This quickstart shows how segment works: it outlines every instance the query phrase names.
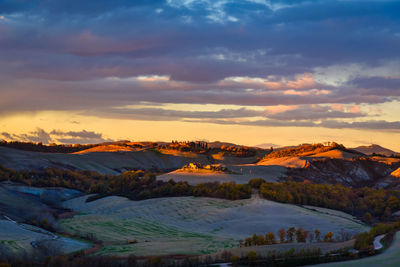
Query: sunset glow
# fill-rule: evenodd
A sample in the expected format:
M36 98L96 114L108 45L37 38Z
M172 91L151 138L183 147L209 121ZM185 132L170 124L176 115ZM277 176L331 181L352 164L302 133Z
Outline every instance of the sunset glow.
M0 4L0 139L52 143L90 143L124 139L139 141L203 140L232 142L247 145L269 144L281 146L310 142L336 141L351 146L377 143L400 152L400 32L399 1L370 1L364 5L354 1L172 1L92 1L86 5L75 1L55 1L49 5L7 1Z

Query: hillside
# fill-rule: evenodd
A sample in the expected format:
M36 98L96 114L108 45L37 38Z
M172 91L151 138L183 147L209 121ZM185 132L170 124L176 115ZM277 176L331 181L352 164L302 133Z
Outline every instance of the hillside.
M127 170L136 169L149 169L170 170L177 169L193 161L193 157L185 157L184 154L180 156L165 154L153 150L129 151L109 152L89 151L85 153L72 154L58 153L42 153L19 150L5 147L0 147L0 161L2 166L18 170L23 169L27 170L34 169L41 169L53 167L76 170L90 170L99 172L105 174L105 173L116 174ZM209 163L205 155L196 155L196 161L205 164Z
M383 147L376 144L372 144L368 146L360 146L352 149L367 155L377 154L387 156L389 157L393 155L397 155L400 154L400 153L394 151Z
M265 156L261 161L266 161L270 159L282 158L287 157L304 157L316 155L333 150L337 150L342 152L346 152L352 154L355 156L360 155L360 153L345 148L343 145L334 142L326 145L320 143L314 144L305 144L294 147L290 147L274 150L270 153ZM328 154L325 156L330 157L335 156Z
M313 231L316 227L323 233L331 231L336 235L342 229L352 234L364 231L368 228L346 213L326 210L322 212L294 205L278 203L255 197L251 199L234 201L206 198L181 197L152 199L141 201L132 201L121 197L113 196L94 201L89 203L85 202L86 197L77 198L64 202L64 206L82 214L69 219L61 220L60 224L65 231L91 233L105 244L97 254L104 255L126 255L133 252L137 255L163 255L167 254L178 255L194 254L194 255L215 253L224 249L237 247L239 240L256 233L264 233L270 231L277 233L280 228L299 227ZM128 245L128 240L134 240L138 242L133 245Z
M301 181L308 180L320 183L339 183L352 186L375 185L386 186L391 185L395 187L400 182L389 175L400 166L400 159L387 157L373 156L367 156L357 151L348 149L338 143L322 144L307 144L271 151L225 144L218 148L211 148L212 143L198 142L176 142L162 145L154 143L120 141L122 142L97 145L74 153L48 153L19 150L0 145L0 161L2 166L18 170L38 170L53 167L72 170L85 170L96 171L103 174L118 174L128 170L147 170L167 172L157 178L165 181L172 179L179 181L186 181L193 185L203 182L224 182L235 181L239 183L245 183L254 178L262 178L268 181L276 181L291 178ZM190 163L206 165L217 164L222 164L234 173L196 173L175 171Z
M307 165L303 168L289 169L287 175L293 179L301 181L308 180L318 183L328 183L332 184L339 183L344 185L353 187L374 186L378 184L392 172L400 164L398 163L391 165L368 158L355 158L347 160L334 158L325 158L321 159L317 159L312 161L308 161Z
M344 159L348 160L354 158L358 158L364 155L356 151L347 149L342 145L335 143L327 145L319 144L305 144L293 147L289 147L275 150L268 154L259 161L256 165L262 165L267 166L276 165L283 166L289 168L303 168L307 166L310 162L314 160L327 158L328 159Z
M18 255L18 251L32 253L30 244L37 238L44 239L44 247L51 247L53 243L64 247L64 251L68 252L91 247L89 243L59 237L56 241L49 240L50 234L38 235L37 231L45 229L94 241L93 256L100 255L126 256L132 253L139 256L162 255L207 255L225 250L240 251L237 247L239 242L255 233L264 234L269 231L277 234L280 228L295 227L313 231L316 227L324 233L331 231L338 237L343 230L350 236L368 228L345 211L362 220L365 213L370 212L374 222L390 218L391 213L398 210L396 191L399 187L400 159L381 156L368 156L335 143L327 145L319 144L308 144L271 151L231 145L211 149L208 143L175 142L161 145L123 142L97 145L75 153L49 153L25 151L0 146L0 161L3 166L24 171L3 170L0 188L0 214L19 222L0 220L4 229L0 233L19 246L18 250L9 245L0 246L0 250L13 255ZM303 244L284 243L272 249L300 248ZM20 223L29 223L34 231L26 231L20 227ZM90 170L112 175L103 175L93 172L72 170ZM371 187L386 187L382 191ZM334 243L320 246L339 245ZM126 171L133 169L142 169L138 171ZM29 172L23 170L37 170Z
M259 161L256 165L269 166L282 166L287 168L287 175L284 179L293 179L297 181L302 181L306 180L318 183L327 183L332 184L339 183L345 185L354 187L369 186L396 186L399 182L395 180L386 178L400 165L400 161L398 158L378 157L377 156L371 157L366 156L360 152L345 147L335 143L329 145L315 144L306 144L272 152Z
M113 145L99 145L101 146L97 146L83 150L76 152L72 153L75 154L83 154L95 152L121 152L136 151L138 150L129 146Z
M400 168L397 169L390 174L394 177L400 178Z
M40 143L8 142L2 142L0 148L0 164L5 167L20 170L38 170L53 167L64 169L77 170L85 170L96 171L103 174L116 174L121 173L127 170L149 170L166 172L176 170L189 163L208 164L222 164L231 165L256 163L259 157L263 157L267 152L261 149L241 146L229 143L217 142L210 143L204 142L179 142L175 141L168 143L118 141L105 143L81 146L81 145L68 146L62 145L44 145Z

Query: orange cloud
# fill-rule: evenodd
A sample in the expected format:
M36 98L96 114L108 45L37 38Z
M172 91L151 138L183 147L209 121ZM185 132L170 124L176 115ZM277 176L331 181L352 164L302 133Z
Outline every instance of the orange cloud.
M321 90L315 89L304 91L298 91L291 89L292 90L287 90L282 93L285 95L296 95L300 96L321 95L327 95L331 93L331 91L327 90Z
M292 81L288 81L286 84L287 87L295 89L311 88L316 86L316 81L315 83L314 76L310 73L304 73L306 74L298 75L296 76L296 80Z
M352 113L361 113L361 111L360 106L356 105L355 105L348 110Z
M330 105L330 106L332 110L340 111L344 111L344 109L343 105L339 104L334 104Z
M229 77L224 79L221 83L225 85L229 85L231 83L238 83L248 87L256 86L256 87L260 88L276 90L295 89L301 90L302 89L309 89L317 87L317 83L315 81L313 74L309 73L305 73L295 76L294 80L289 80L285 78L281 78L280 80L273 80L274 77L263 78L255 77L257 78L251 77L241 76L235 77Z
M283 112L297 109L300 106L294 105L279 105L275 106L266 106L265 109L268 113L269 114L274 114Z
M165 82L170 80L170 77L168 76L150 75L147 75L145 76L138 76L136 79L142 82Z

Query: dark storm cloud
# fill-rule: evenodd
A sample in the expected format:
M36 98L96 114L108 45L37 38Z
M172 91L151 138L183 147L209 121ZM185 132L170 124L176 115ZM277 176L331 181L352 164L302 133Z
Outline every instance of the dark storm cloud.
M254 1L214 1L210 0L194 1L187 0L153 1L104 0L96 1L61 0L23 1L0 0L0 94L0 115L45 110L72 110L105 116L108 108L114 117L114 107L134 104L143 101L162 103L232 104L257 106L338 103L381 103L399 98L400 92L396 85L400 74L393 71L393 62L400 63L400 1ZM326 81L331 77L318 78L315 70L337 66L338 71L351 64L363 67L364 72L349 73L349 78L334 86ZM147 117L152 115L162 118L171 117L202 118L228 118L224 114L191 113L183 114L147 109L136 115ZM128 82L123 79L143 75L163 75L169 77L170 81L149 83ZM356 114L340 114L336 111L310 111L310 118L349 118L361 116ZM228 77L268 78L267 83L223 82ZM302 86L292 85L295 76L311 74L315 82ZM274 115L276 120L303 119L302 115L288 112ZM381 70L372 75L367 70L378 66ZM110 76L122 79L118 82L107 80ZM329 68L326 75L335 76ZM119 111L126 116L132 111ZM273 82L280 83L275 89Z

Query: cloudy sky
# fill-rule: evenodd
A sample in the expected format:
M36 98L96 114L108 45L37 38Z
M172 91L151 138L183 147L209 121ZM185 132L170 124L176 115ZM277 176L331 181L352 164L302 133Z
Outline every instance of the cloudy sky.
M119 139L142 140L190 140L194 139L227 141L250 145L265 143L284 145L323 141L337 141L349 146L378 143L400 151L400 1L324 0L318 1L240 0L113 0L84 1L80 0L0 0L0 137L9 140L25 140L66 143L87 143Z

